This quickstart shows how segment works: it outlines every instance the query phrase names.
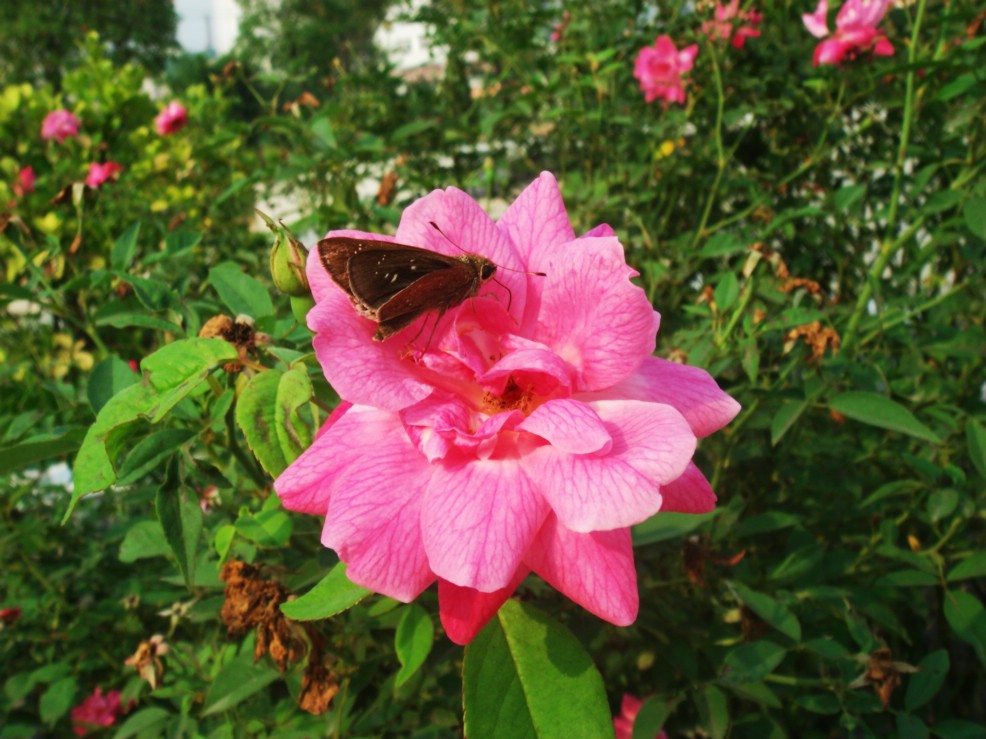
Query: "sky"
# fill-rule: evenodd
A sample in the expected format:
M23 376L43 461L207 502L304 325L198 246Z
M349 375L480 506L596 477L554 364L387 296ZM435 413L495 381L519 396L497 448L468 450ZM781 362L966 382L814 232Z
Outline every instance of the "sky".
M239 8L235 0L174 0L174 6L179 16L178 40L185 50L191 52L205 52L211 49L220 54L229 50L235 40Z

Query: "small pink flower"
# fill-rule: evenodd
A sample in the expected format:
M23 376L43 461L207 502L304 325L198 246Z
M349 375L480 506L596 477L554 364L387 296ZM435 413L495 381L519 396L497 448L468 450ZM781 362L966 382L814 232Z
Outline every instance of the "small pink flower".
M36 178L33 168L29 165L21 169L18 174L17 178L12 187L13 191L17 197L21 197L35 190Z
M80 127L80 121L78 117L68 110L60 109L48 113L42 123L42 138L47 140L54 139L60 144L66 139L77 135Z
M155 119L155 127L159 134L164 135L169 135L180 131L188 122L188 116L187 109L177 101L172 101L167 105Z
M619 626L634 622L639 604L630 528L661 511L704 512L714 508L715 493L692 461L696 440L725 426L740 408L704 370L653 357L659 318L634 276L614 231L604 224L576 238L553 175L543 172L495 223L467 193L454 188L435 191L406 208L394 238L348 230L329 234L416 245L451 256L463 253L453 243L485 256L501 268L477 295L437 317L433 311L385 341L372 341L377 324L361 316L318 258L307 259L308 278L316 304L308 315L315 352L327 379L343 399L309 448L276 479L275 489L288 509L325 517L321 543L337 552L353 582L407 603L437 580L440 616L448 636L459 645L469 642L531 571L597 616Z
M686 82L681 75L691 69L699 47L694 44L679 52L669 36L663 34L655 42L654 46L641 49L635 62L634 75L640 82L641 89L644 93L646 103L661 99L663 107L667 108L668 102L684 103L686 98L684 89Z
M104 163L91 162L85 184L94 188L98 188L108 180L115 179L119 173L123 171L123 167L119 164L113 161L109 161Z
M79 736L85 736L89 731L104 727L112 726L123 713L120 691L114 690L103 696L101 687L96 687L91 695L71 710L71 716L74 733Z
M760 36L761 32L756 28L762 20L762 15L753 9L739 10L739 0L731 0L727 6L717 2L714 20L705 21L702 25L702 32L713 40L720 39L727 40L731 38L732 45L738 49L743 48L747 39Z
M835 32L830 35L827 24L828 0L820 0L814 13L802 15L803 24L814 37L824 39L814 50L813 64L840 64L846 58L854 58L857 54L870 51L876 56L891 56L894 52L893 46L877 26L883 19L890 6L890 0L846 0L837 15Z
M613 721L616 739L632 739L635 721L638 714L643 704L643 701L629 694L624 694L622 701L620 714L614 717ZM668 739L666 732L662 730L656 735L655 739Z

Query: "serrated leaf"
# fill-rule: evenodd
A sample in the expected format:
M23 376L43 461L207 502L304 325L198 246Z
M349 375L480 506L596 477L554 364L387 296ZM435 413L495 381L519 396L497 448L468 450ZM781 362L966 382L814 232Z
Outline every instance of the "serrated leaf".
M50 726L67 713L73 705L78 686L75 677L65 677L54 681L42 694L39 705L39 715L43 722Z
M783 402L771 422L771 442L772 446L776 446L798 419L807 407L808 403L804 400L797 401L787 401Z
M312 444L311 432L298 413L299 409L307 404L313 396L313 390L310 378L304 366L296 366L281 375L276 392L275 419L275 429L278 441L286 462L290 464Z
M79 448L86 434L86 430L80 427L75 427L66 430L61 433L32 438L11 446L0 448L0 476L40 461L71 452Z
M913 711L925 705L933 699L940 689L946 679L950 665L948 651L944 649L939 649L925 656L917 666L918 672L909 677L905 699L905 706L908 711Z
M139 221L134 223L117 239L112 248L111 253L111 265L114 270L127 270L136 253L138 237L141 225Z
M723 671L720 681L724 684L733 684L759 681L771 673L783 660L787 652L785 648L768 640L758 640L734 648L727 654L723 662Z
M241 391L236 410L236 421L245 436L250 449L267 472L273 477L277 477L311 442L311 433L296 410L309 400L312 393L310 381L305 371L298 367L283 374L272 370L255 375Z
M101 408L117 393L126 388L139 382L140 378L138 374L132 370L128 363L114 355L111 355L95 366L89 376L87 384L87 396L94 413L98 414Z
M139 559L163 556L171 551L160 522L156 520L146 520L135 522L128 530L120 546L119 556L120 562L131 563Z
M113 735L113 739L128 739L141 733L159 727L173 714L162 708L152 706L142 709L131 715L121 724L117 732Z
M284 510L277 509L273 510L266 510L255 513L242 513L235 523L235 530L263 547L281 547L285 545L290 537L293 529L292 519Z
M966 426L966 440L968 452L973 465L982 477L986 478L986 429L976 420L970 419Z
M735 274L731 272L727 272L721 278L715 289L714 296L715 302L719 310L724 313L730 309L736 301L740 292L739 283Z
M951 582L982 577L986 577L986 551L982 551L974 554L956 565L948 574L946 580Z
M972 646L982 664L986 667L986 610L978 599L971 594L963 591L954 591L945 593L944 602L944 614L952 630L958 637Z
M395 679L395 686L399 687L406 683L424 663L431 651L434 641L434 627L431 617L425 609L415 603L405 606L395 634L395 651L402 666Z
M863 391L852 391L837 395L830 399L828 406L833 410L855 420L874 426L895 431L938 444L942 441L927 427L915 418L911 412L898 403L880 394Z
M466 648L463 669L463 694L466 735L472 739L542 737L614 737L614 729L601 677L580 643L568 630L531 605L511 599L504 604L497 615Z
M282 613L289 618L300 621L325 619L351 608L373 592L353 583L346 577L346 565L341 562L333 567L325 577L309 591L297 599L285 602L280 606Z
M203 716L208 716L230 710L247 698L263 689L271 683L280 678L280 673L264 661L253 662L252 650L244 652L224 667L213 681L206 695Z
M167 541L176 558L180 570L187 586L191 587L193 575L195 571L197 546L202 527L203 512L196 497L188 493L178 482L177 472L167 475L165 483L157 493L155 503L156 511Z
M119 470L117 484L122 485L130 485L152 470L158 467L183 444L195 436L195 431L191 429L164 429L147 436L139 441L127 455Z
M727 699L724 693L713 685L706 685L696 693L695 700L702 722L708 736L714 739L723 739L727 734L729 727L729 716Z
M236 315L243 314L256 318L273 314L273 304L268 290L258 281L232 262L224 262L211 269L209 275L208 282L214 286L224 304Z
M215 368L239 358L238 351L233 345L221 339L209 338L192 338L176 341L167 345L142 360L141 367L151 385L159 394L149 418L153 423L161 420L175 405L198 389Z
M796 642L801 640L801 629L799 621L788 608L772 597L755 591L736 581L731 581L730 586L734 589L741 601L767 623Z

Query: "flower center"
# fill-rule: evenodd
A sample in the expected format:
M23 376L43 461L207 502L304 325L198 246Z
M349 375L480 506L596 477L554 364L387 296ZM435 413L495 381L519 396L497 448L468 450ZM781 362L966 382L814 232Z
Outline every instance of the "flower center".
M495 395L491 392L484 393L483 398L484 411L491 415L512 410L519 410L527 416L533 409L534 394L530 388L522 388L511 375L501 394Z

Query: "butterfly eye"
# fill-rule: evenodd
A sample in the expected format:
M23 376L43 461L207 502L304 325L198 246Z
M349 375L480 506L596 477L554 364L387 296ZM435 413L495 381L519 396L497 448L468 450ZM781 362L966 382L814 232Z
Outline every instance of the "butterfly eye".
M486 263L482 265L480 273L481 279L483 281L489 280L496 272L496 265L490 263Z

